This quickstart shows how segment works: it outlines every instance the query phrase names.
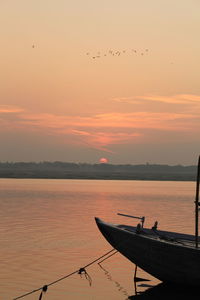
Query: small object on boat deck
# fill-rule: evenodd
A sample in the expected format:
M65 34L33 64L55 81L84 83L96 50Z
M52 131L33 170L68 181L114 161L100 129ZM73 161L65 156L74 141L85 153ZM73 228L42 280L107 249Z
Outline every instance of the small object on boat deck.
M158 225L158 221L155 221L154 226L153 225L152 230L157 230Z
M139 234L142 232L142 227L140 223L138 223L136 229L136 233Z

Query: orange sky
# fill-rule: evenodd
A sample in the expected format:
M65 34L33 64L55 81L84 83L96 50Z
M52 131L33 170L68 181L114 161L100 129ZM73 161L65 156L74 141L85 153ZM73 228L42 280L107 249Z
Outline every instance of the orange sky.
M1 140L0 161L34 161L53 160L97 163L102 156L108 158L110 163L145 163L192 164L196 162L200 149L200 88L199 84L200 62L200 42L199 38L200 18L200 2L195 0L162 1L158 0L126 1L78 1L30 0L7 1L1 0L0 5L0 32L1 40L0 63L1 68L0 79L0 136Z

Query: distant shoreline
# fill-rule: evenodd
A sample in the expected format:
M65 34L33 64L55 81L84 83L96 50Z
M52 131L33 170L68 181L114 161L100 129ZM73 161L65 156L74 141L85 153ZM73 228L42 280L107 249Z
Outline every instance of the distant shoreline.
M197 166L184 166L178 165L174 166L153 164L129 165L96 164L55 162L43 162L39 163L31 162L20 162L14 163L10 162L2 163L0 161L0 178L27 179L25 178L34 179L72 179L103 180L138 180L161 181L196 181Z
M113 181L111 180L120 181L164 181L183 182L194 182L197 180L193 179L189 179L185 178L179 179L170 179L172 178L161 179L143 178L145 179L137 178L132 179L128 178L92 178L94 177L89 178L85 177L86 178L80 177L82 178L76 177L64 177L66 178L60 177L0 177L0 181L2 179L36 179L43 180L41 179L47 180L45 179L54 180L92 180L96 180Z

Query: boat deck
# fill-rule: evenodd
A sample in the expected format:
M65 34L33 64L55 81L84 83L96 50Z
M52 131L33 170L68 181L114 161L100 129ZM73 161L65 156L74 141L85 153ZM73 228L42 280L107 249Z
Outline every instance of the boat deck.
M137 231L137 227L130 226L126 225L115 225L119 228L133 233L142 235L152 239L161 241L162 240L164 242L171 243L179 245L186 246L184 247L196 248L195 239L195 237L191 235L178 233L152 229L142 228L141 229L138 233Z

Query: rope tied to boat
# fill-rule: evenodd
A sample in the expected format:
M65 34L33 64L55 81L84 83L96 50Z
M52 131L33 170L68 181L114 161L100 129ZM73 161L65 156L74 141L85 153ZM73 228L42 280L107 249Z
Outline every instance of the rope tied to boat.
M112 248L114 249L112 249L89 263L85 266L81 268L58 279L50 283L36 289L19 296L12 299L15 300L20 299L24 297L39 291L41 290L40 297L39 295L39 300L41 300L44 293L46 293L47 290L49 286L53 285L75 274L85 275L85 277L89 282L89 283L91 287L92 280L90 276L86 271L86 268L95 263L101 259L105 257L105 260L107 255L109 259L110 255L109 254L113 252L114 252L113 254L117 253L116 249Z
M84 267L82 268L80 268L78 272L78 275L79 273L81 278L83 273L84 277L85 275L86 280L88 280L90 287L92 284L92 279Z

